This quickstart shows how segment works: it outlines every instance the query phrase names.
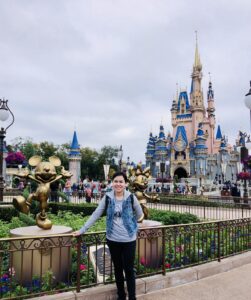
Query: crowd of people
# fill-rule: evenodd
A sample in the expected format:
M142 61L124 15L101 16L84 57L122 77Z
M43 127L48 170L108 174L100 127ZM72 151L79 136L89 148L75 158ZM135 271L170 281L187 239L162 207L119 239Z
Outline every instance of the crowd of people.
M71 198L85 201L90 204L92 198L96 200L101 199L103 195L111 190L111 183L109 180L107 183L103 182L90 180L91 179L87 178L83 180L82 180L78 183L73 183L73 185L69 179L65 184L63 188L59 186L59 190L63 192L66 196L69 201Z

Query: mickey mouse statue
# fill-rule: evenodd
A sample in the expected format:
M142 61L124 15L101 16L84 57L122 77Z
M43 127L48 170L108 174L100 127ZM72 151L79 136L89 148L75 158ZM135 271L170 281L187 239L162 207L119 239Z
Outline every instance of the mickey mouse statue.
M149 195L144 191L147 189L149 180L151 178L150 171L150 167L146 168L143 171L141 164L138 164L137 167L129 169L129 185L133 193L134 193L138 200L141 205L144 214L144 218L148 220L149 214L146 204L148 199L149 200L154 201L158 201L160 200L158 196L159 195ZM143 219L139 221L143 221Z
M61 171L58 175L55 167L61 166L61 162L59 158L55 156L51 156L48 161L42 161L42 158L39 156L32 156L29 160L29 165L36 168L32 174L27 168L19 171L16 175L21 178L31 179L39 184L37 189L35 193L29 194L27 200L22 196L18 196L13 199L13 204L16 209L23 213L27 214L29 213L31 204L33 200L39 201L40 205L40 212L36 216L36 222L37 226L41 228L46 230L51 229L52 223L47 217L46 210L47 206L47 202L50 192L50 184L62 178L66 179L71 177L72 173L64 169L64 167L61 167Z

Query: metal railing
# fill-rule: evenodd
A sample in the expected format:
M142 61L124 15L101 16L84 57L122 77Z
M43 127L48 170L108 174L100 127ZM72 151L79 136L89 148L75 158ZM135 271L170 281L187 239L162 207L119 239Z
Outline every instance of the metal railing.
M114 275L113 268L106 242L105 232L89 233L74 239L71 234L63 235L32 237L20 237L0 239L0 299L20 299L71 290L79 292L81 288L85 288L114 281ZM251 218L234 220L207 222L191 224L168 226L151 227L140 229L138 233L135 267L137 277L141 277L156 274L165 274L171 271L217 260L250 250L251 246Z

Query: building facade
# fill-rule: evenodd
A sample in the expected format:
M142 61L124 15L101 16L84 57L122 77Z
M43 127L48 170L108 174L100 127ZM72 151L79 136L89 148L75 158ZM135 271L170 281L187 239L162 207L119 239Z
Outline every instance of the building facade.
M176 96L172 103L171 112L171 118L172 132L165 136L164 127L161 123L158 137L154 136L151 131L149 138L145 155L146 159L146 166L150 166L153 177L159 177L163 176L163 171L165 177L173 177L176 175L180 178L194 177L201 180L209 179L214 180L220 183L226 181L235 181L238 170L238 163L240 160L240 155L237 149L237 145L233 146L229 145L225 136L222 135L219 124L216 131L214 90L210 79L205 102L202 87L202 65L200 59L197 42L196 44L195 55L192 73L191 89L189 95L186 90L180 91Z

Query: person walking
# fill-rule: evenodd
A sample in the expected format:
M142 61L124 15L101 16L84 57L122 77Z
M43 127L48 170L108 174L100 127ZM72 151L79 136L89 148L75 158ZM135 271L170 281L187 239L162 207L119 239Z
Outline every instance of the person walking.
M124 285L124 272L125 275L129 300L136 300L136 291L134 265L136 246L137 231L138 229L137 223L143 220L144 215L139 202L135 196L126 190L127 182L127 176L121 172L116 172L112 178L112 190L104 195L98 206L91 216L81 229L73 233L74 236L78 236L85 233L102 215L106 209L106 237L112 261L114 265L115 279L117 288L118 300L126 300L126 295Z

